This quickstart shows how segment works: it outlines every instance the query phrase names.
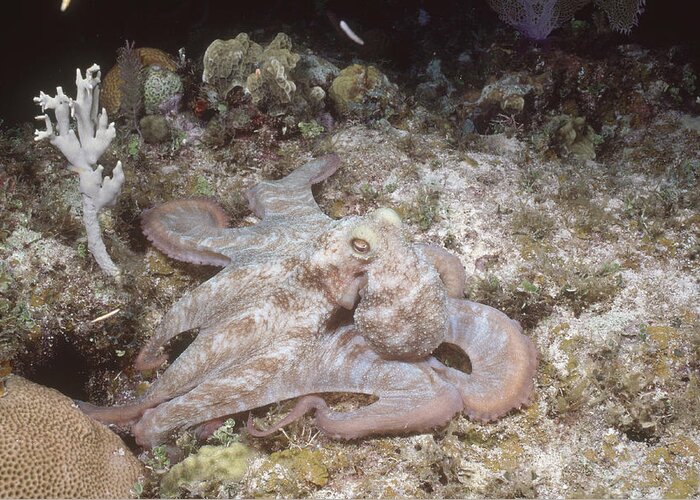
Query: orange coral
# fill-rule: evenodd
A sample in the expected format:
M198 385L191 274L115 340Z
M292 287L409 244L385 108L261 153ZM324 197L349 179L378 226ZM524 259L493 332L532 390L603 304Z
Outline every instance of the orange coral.
M107 111L109 115L115 115L119 110L121 102L121 91L122 81L119 66L115 64L109 71L102 81L101 88L101 104ZM157 66L170 71L175 71L176 67L176 63L170 55L160 49L144 47L135 49L144 67L153 66Z

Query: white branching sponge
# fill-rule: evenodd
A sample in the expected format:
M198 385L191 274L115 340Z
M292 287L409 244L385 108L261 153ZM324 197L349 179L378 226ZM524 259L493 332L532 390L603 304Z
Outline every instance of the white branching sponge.
M87 71L83 79L80 69L76 70L77 95L75 100L66 96L61 87L57 87L57 94L53 98L41 92L34 100L45 114L47 109L53 110L56 120L57 134L54 130L50 117L46 114L35 117L46 122L46 131L35 130L35 141L49 139L50 143L60 150L70 164L70 169L78 174L83 202L83 220L87 233L89 250L100 267L107 275L118 278L121 273L108 254L102 239L98 218L98 214L101 208L114 206L124 181L124 177L121 162L117 162L112 177L103 177L103 167L96 164L116 135L113 122L108 124L108 118L105 108L99 113L99 99L100 67L94 63ZM75 123L77 134L71 127L71 117Z

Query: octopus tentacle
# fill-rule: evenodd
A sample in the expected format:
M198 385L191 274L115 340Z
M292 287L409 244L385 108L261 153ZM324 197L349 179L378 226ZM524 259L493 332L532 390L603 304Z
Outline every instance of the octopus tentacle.
M256 292L260 292L266 282L260 278L281 279L290 271L283 261L258 265L254 272L244 267L229 267L182 297L165 315L153 334L141 350L135 361L135 368L142 371L157 368L167 360L167 356L161 350L170 340L181 333L197 328L207 329L211 331L222 330L220 325L217 330L216 325L223 323L223 318L227 318L246 305L245 298ZM212 296L219 296L221 300L212 300Z
M450 384L445 384L438 390L413 395L397 391L390 395L385 394L376 402L349 412L339 412L330 409L323 398L315 395L305 396L299 399L292 412L283 419L265 431L255 429L250 415L247 424L248 432L255 437L263 437L269 435L302 416L310 410L315 410L315 424L318 429L330 437L338 439L354 439L370 435L383 434L398 434L410 432L423 432L445 425L462 409L463 403L458 389Z
M143 414L146 410L157 405L159 401L144 401L138 400L127 405L106 407L94 405L90 403L82 401L76 401L77 405L84 413L97 420L105 424L110 424L125 425L135 423Z
M192 343L173 363L170 369L166 370L150 387L147 393L138 399L126 405L107 407L102 407L83 402L79 403L80 408L90 416L104 423L124 424L133 422L143 415L145 411L158 405L170 399L186 393L197 385L198 378L215 369L226 357L219 347L220 339L215 335L201 332Z
M312 216L327 219L326 215L321 211L313 197L311 186L324 180L333 174L340 167L340 160L337 154L330 154L314 160L298 168L282 179L275 181L263 181L245 192L252 211L262 219L275 216L296 218Z
M216 241L227 233L228 217L221 207L211 200L202 198L176 200L167 202L145 211L142 216L142 229L147 238L160 250L171 258L191 263L224 266L230 264L230 259L226 256L217 251Z
M325 402L320 396L312 395L300 397L291 412L282 419L265 430L260 430L255 427L253 420L253 413L249 413L246 426L249 434L254 437L265 437L270 435L289 424L297 420L311 410L317 410L321 408L328 408Z
M428 430L446 424L463 406L462 398L458 389L437 375L426 362L387 361L376 354L353 326L340 327L326 346L319 349L320 355L317 363L313 365L314 377L307 387L316 393L327 392L344 392L368 394L378 397L378 401L349 412L339 412L331 410L319 395L308 395L300 398L295 407L289 415L265 431L255 429L250 421L249 428L252 436L265 436L290 423L312 409L316 412L315 423L320 430L334 438L351 439L374 434L391 434Z
M306 231L313 222L304 220L295 221L296 227L289 225L275 225L273 221L263 222L254 226L239 228L226 228L227 216L215 202L207 199L186 199L167 202L145 211L142 217L142 229L147 238L162 252L174 259L190 263L225 267L233 263L240 267L252 263L278 259L298 253L298 248L302 239L300 235L308 236L314 233Z
M436 245L428 244L417 244L416 246L419 251L433 266L437 271L446 287L449 296L453 298L463 298L466 280L466 271L459 258L455 255L443 248Z
M284 399L278 395L283 391L294 391L289 385L289 380L284 371L275 371L273 367L279 369L283 355L300 348L292 344L273 346L267 353L254 356L245 356L245 361L241 361L232 366L217 369L217 376L207 378L189 391L146 410L140 420L132 426L132 432L140 445L152 447L164 441L172 430L208 421L221 416L238 413Z
M222 208L212 200L201 198L169 201L144 212L142 219L143 232L156 247L172 258L190 263L223 266L233 263L240 265L250 262L260 262L266 257L292 256L298 252L301 246L330 219L320 209L313 198L311 186L325 179L336 171L340 163L338 156L331 154L308 163L281 180L261 182L246 192L250 207L263 221L255 226L240 228L228 228L228 218Z
M470 374L445 366L433 357L429 363L448 381L460 388L464 404L464 412L471 418L484 421L491 421L529 402L534 390L533 378L537 367L537 351L529 338L522 334L522 329L518 323L494 308L465 300L450 299L448 306L450 321L449 332L445 342L455 345L464 351L469 358L472 368Z
M167 355L160 350L170 340L181 333L200 327L210 318L211 309L217 305L211 298L213 292L221 286L221 279L225 275L222 273L201 285L181 298L165 315L153 334L142 348L135 361L134 365L137 370L143 371L157 368L167 360Z

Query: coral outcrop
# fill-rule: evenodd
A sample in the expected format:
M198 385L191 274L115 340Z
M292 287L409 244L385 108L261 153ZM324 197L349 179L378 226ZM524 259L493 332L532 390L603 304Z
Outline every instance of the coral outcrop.
M10 375L5 382L5 393L0 395L0 498L124 498L134 496L134 488L142 471L140 463L118 437L106 427L83 414L70 399L54 390L31 382L18 376Z
M398 105L398 88L378 69L373 65L366 66L359 64L354 64L343 69L333 81L329 91L329 95L337 111L342 115L368 119L373 118L382 118L392 114Z
M169 109L177 109L177 103L171 104L173 100L178 100L182 96L183 88L183 84L181 78L175 73L167 69L156 66L152 66L146 69L143 85L144 108L147 114L154 114L162 112L164 108Z

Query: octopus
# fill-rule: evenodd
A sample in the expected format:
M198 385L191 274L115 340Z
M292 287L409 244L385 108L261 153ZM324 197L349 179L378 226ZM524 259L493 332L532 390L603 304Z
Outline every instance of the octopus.
M134 366L139 370L155 370L168 361L162 349L179 333L197 329L197 336L137 400L121 406L101 407L82 402L82 410L102 422L129 426L138 444L149 448L165 442L174 432L289 399L298 398L290 414L265 430L257 429L249 416L248 431L252 436L267 436L312 410L317 428L331 438L352 439L373 435L426 432L445 425L459 413L480 421L492 421L528 403L533 395L537 351L518 323L496 309L464 299L466 272L457 257L437 245L415 244L396 211L382 207L364 216L350 216L335 220L323 213L314 199L311 186L331 176L341 164L337 155L327 155L301 166L280 180L261 182L245 192L251 210L261 220L255 225L231 229L225 212L211 199L173 200L146 211L141 219L145 236L162 252L180 261L224 267L216 275L179 299L170 309L138 355ZM333 410L323 398L327 393L352 393L372 396L375 401L348 411ZM440 360L437 349L451 349L468 360L462 368Z

